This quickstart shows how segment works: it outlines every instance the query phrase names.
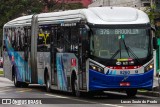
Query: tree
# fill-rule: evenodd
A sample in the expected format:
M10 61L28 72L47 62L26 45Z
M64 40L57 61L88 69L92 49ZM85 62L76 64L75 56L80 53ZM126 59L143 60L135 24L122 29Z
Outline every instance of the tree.
M145 11L148 15L151 23L152 25L156 25L157 21L156 23L156 18L157 20L160 16L160 12L156 10L158 9L155 8L157 8L155 4L154 3L151 7L147 7ZM156 35L159 36L160 34L160 25L156 32ZM157 28L157 27L156 26L156 28Z
M65 4L65 9L68 10L79 9L84 8L82 4L80 3L73 3L69 4Z
M62 9L62 6L64 6L64 9L67 10L83 8L82 4L81 3L65 4L57 2L59 1L55 2L55 0L1 0L0 7L0 47L2 44L2 34L3 34L2 32L4 24L9 21L18 17L25 15L33 14L37 14L41 12L44 12L44 6L47 6L48 11L47 12L55 11L59 11L57 10Z
M7 22L15 18L25 15L38 13L42 12L43 7L43 3L44 4L42 0L1 0L0 7L0 47L2 43L1 44L2 40L2 33L3 25Z
M144 11L148 14L151 24L154 24L155 15L157 14L155 11L156 6L154 5L150 6L152 7L147 7Z

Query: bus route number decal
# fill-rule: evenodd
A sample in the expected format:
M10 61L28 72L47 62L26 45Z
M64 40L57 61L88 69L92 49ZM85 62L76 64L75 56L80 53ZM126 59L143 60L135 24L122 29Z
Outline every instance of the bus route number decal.
M120 74L125 75L131 74L130 73L130 71L120 71Z

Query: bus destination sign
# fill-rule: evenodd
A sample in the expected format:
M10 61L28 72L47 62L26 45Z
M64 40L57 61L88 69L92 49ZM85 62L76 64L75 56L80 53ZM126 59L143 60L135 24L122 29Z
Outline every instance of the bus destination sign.
M114 34L139 34L139 30L137 29L97 29L96 32L96 34L101 35Z

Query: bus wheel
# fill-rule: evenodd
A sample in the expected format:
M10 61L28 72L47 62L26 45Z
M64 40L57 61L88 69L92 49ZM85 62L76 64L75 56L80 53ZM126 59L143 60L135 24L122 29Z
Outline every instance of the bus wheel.
M21 85L22 84L18 81L17 80L17 74L15 73L13 77L14 79L14 83L15 87L20 87Z
M78 89L78 84L76 78L77 77L71 76L71 81L72 91L73 95L77 96L78 97L82 96L81 95L81 93Z
M131 98L131 97L135 97L135 96L137 93L137 89L132 89L130 90L126 90L127 96Z
M48 73L45 74L46 84L46 91L49 92L51 91L50 86L49 78Z

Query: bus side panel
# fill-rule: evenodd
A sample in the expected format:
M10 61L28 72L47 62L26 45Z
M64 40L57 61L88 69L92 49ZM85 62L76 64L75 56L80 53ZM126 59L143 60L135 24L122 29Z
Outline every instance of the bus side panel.
M3 69L5 77L11 80L12 80L12 63L11 62L8 54L7 51L4 51L3 56L4 65L3 63Z
M12 48L10 44L10 38L8 36L9 32L10 31L6 32L2 35L4 35L3 40L4 38L4 44L6 48L5 47L3 57L4 63L3 67L4 71L5 77L11 80L12 80L12 67L11 56L13 53Z
M25 81L28 80L30 81L26 81L28 82L31 82L31 74L30 76L31 72L31 69L29 65L29 63L24 60L24 52L14 52L14 57L13 55L12 63L14 64L17 75L17 80L23 82L27 82ZM25 68L25 66L27 67L29 68ZM26 70L27 69L29 70Z
M17 56L17 60L15 60L17 70L19 70L16 72L19 72L19 76L20 76L18 80L23 81L21 82L25 82L25 74L24 63L25 65L24 59L21 59L24 57L22 57L24 54L24 52L18 52L16 58Z
M37 52L37 67L38 73L37 71L38 75L38 84L42 84L40 85L45 84L44 77L44 72L46 67L49 72L47 73L50 73L50 53L48 52Z
M5 43L7 52L5 52L4 57L4 61L5 61L4 65L5 77L10 78L8 79L12 80L12 67L14 64L16 75L17 73L17 80L23 82L25 82L25 72L26 72L24 68L24 64L28 65L28 63L24 61L24 57L22 56L24 56L24 52L20 52L16 51L18 52L14 51L14 50L11 45L9 41L9 39L7 36L5 39Z
M57 53L56 57L57 71L58 86L58 90L69 91L71 90L71 85L70 81L71 79L71 74L73 70L75 70L77 75L78 73L77 74L78 70L78 60L74 54L70 53ZM71 60L74 59L76 64L74 65L71 64ZM78 80L78 77L77 78Z

